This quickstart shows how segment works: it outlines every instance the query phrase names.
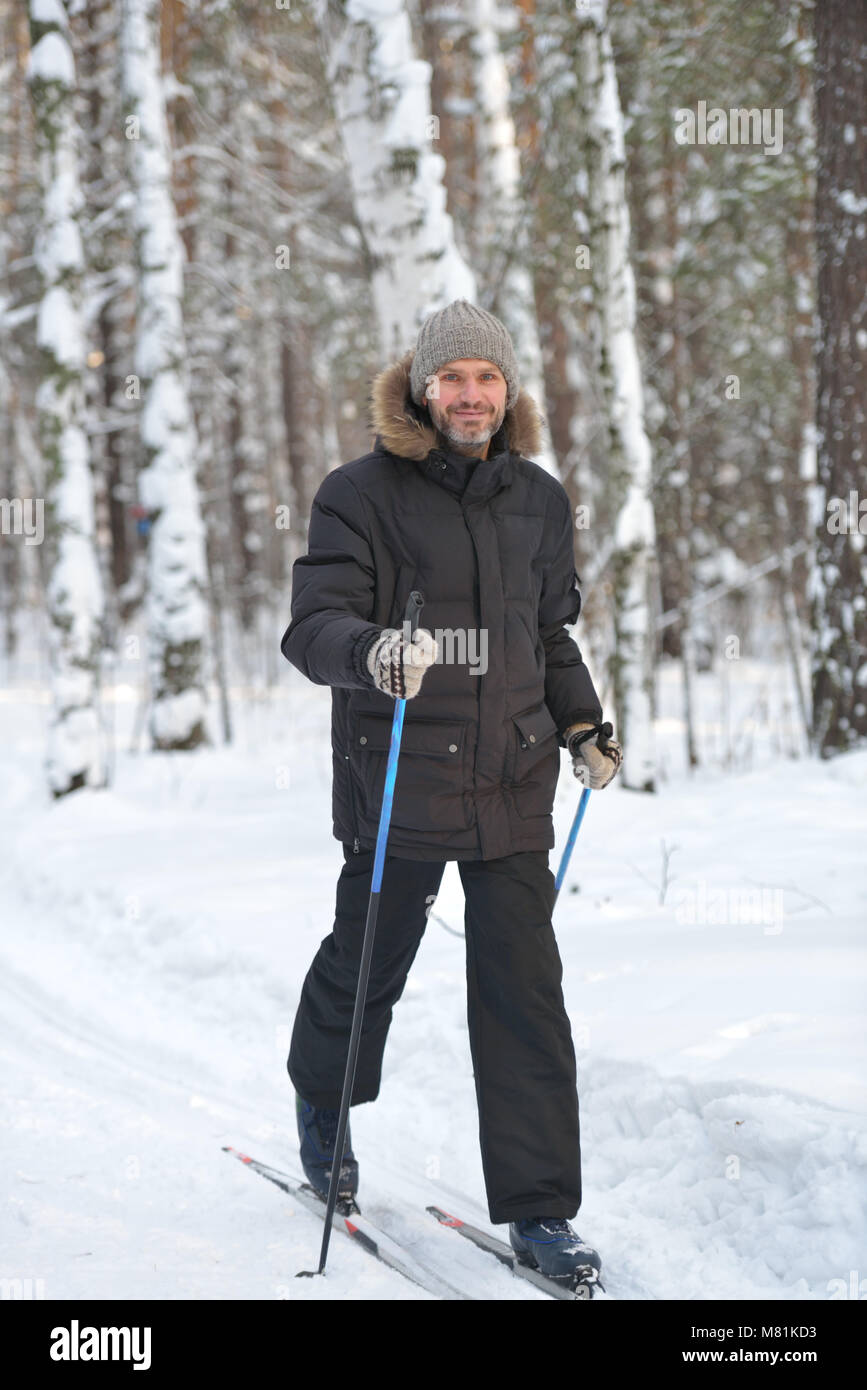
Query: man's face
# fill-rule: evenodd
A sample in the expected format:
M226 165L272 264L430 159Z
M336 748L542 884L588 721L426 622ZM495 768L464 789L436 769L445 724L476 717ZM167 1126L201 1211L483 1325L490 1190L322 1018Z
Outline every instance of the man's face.
M508 387L503 374L495 364L482 359L460 359L446 364L438 370L433 381L428 383L426 394L427 405L434 423L443 435L464 452L486 457L488 443L504 420Z

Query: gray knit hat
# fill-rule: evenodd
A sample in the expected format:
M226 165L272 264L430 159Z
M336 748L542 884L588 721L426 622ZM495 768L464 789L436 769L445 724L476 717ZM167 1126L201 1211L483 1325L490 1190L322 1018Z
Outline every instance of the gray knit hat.
M500 368L507 382L507 409L514 405L520 389L517 361L508 331L498 318L463 299L458 299L427 318L420 328L410 372L410 389L412 398L419 406L424 399L427 379L436 373L445 363L465 358L475 358L490 361Z

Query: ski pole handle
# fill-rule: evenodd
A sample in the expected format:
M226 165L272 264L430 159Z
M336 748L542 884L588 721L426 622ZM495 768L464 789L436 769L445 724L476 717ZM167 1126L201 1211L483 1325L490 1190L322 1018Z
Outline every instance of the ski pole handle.
M604 752L609 739L613 734L613 726L610 722L606 722L600 726L595 745L600 751Z
M404 641L412 642L418 623L418 619L424 604L424 598L419 591L413 590L410 594L406 607L404 618L403 631Z

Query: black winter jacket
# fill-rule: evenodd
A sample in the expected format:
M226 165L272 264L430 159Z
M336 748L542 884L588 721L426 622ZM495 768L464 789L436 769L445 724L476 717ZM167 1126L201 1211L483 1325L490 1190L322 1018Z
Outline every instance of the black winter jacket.
M587 668L565 625L576 621L581 603L574 563L573 521L567 493L556 479L523 455L538 450L541 426L533 399L523 390L490 443L488 459L475 461L454 452L409 395L410 352L377 377L373 391L374 450L330 472L315 495L309 527L308 553L293 565L292 620L281 641L282 654L313 682L332 686L333 833L362 851L375 845L395 701L374 688L364 658L384 627L400 627L411 589L420 589L426 603L419 622L440 641L438 661L426 671L419 695L407 701L387 853L414 860L489 859L554 846L552 810L565 728L580 720L601 721L602 711Z

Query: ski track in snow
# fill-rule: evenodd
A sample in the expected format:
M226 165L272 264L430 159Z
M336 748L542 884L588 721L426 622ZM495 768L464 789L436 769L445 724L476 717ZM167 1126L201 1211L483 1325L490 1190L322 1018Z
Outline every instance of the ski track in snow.
M295 1280L320 1249L321 1222L220 1151L228 1143L288 1171L299 1171L286 1053L298 992L317 943L329 931L341 849L330 836L328 700L292 680L287 703L241 721L237 745L190 756L119 757L113 789L47 803L33 765L41 713L23 699L13 713L22 736L4 763L0 1050L3 1072L3 1154L9 1189L2 1277L40 1280L46 1298L428 1299L424 1293L335 1235L324 1279ZM742 778L672 779L656 802L615 789L592 798L555 916L578 1055L584 1196L574 1227L602 1253L606 1296L624 1299L827 1299L830 1281L863 1270L866 1226L863 1198L867 1145L863 1025L864 805L867 755L857 754L825 766L767 762ZM431 1201L486 1226L474 1088L466 1031L463 944L431 922L392 1026L379 1101L351 1111L363 1211L437 1272L476 1297L501 1300L545 1297L434 1221L423 1209ZM782 923L726 924L683 917L708 889L740 890L751 880L785 885ZM435 910L456 929L462 924L459 879L450 865ZM565 762L557 799L558 856L578 794ZM661 835L679 844L666 905L657 904ZM289 795L274 773L291 764Z

